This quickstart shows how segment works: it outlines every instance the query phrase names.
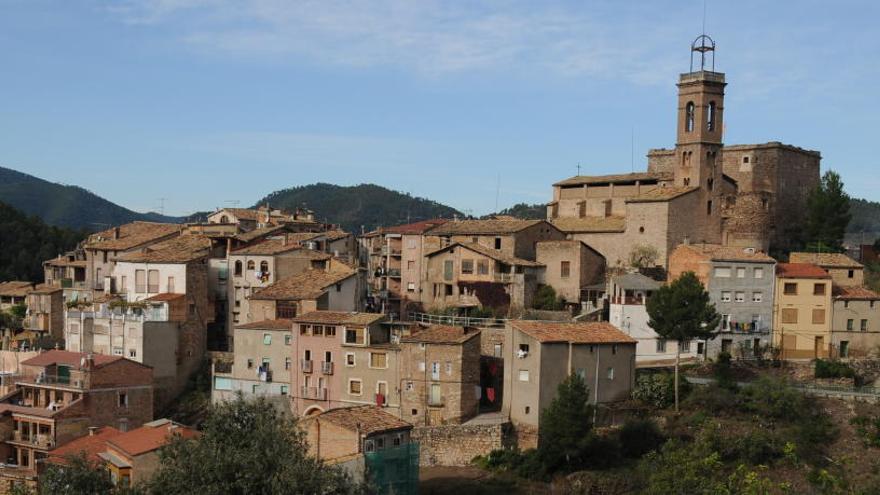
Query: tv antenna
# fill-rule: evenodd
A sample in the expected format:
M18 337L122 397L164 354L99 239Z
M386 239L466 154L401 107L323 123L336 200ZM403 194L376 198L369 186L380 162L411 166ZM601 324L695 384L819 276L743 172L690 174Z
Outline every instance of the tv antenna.
M228 205L226 206L229 207L238 207L239 203L240 205L240 200L234 199L236 200L224 200L224 204Z
M166 198L164 197L160 197L159 199L158 197L159 204L158 211L160 215L164 215L164 210L165 212L164 206Z

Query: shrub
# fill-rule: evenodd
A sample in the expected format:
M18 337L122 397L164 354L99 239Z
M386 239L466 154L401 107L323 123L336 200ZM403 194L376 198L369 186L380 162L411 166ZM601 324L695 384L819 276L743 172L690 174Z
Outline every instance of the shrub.
M880 416L871 417L865 416L857 416L849 422L856 427L856 431L866 446L876 447L880 447Z
M748 413L753 413L759 416L780 419L798 420L811 411L811 403L801 393L790 387L783 381L764 377L750 384L742 389L740 395L740 411Z
M737 395L733 390L721 387L716 383L711 385L697 387L691 392L686 401L687 407L707 412L713 414L728 414L736 410L737 406Z
M814 374L815 378L855 378L856 376L855 370L845 363L835 360L831 360L815 359L815 370Z
M546 285L541 285L536 291L533 302L533 306L535 309L546 310L560 310L564 308L566 302L561 297L557 297L556 291L552 286Z
M655 422L648 419L633 419L624 423L618 434L621 452L623 456L630 458L639 458L646 454L659 448L666 439Z
M658 408L665 408L671 406L674 401L674 378L673 374L664 372L656 372L642 374L638 376L633 391L633 398L642 402ZM681 398L686 397L691 389L691 384L684 380L680 380L679 394Z
M733 376L733 372L731 364L731 355L727 352L720 352L713 367L713 375L718 385L722 388L731 389L735 389L737 386Z

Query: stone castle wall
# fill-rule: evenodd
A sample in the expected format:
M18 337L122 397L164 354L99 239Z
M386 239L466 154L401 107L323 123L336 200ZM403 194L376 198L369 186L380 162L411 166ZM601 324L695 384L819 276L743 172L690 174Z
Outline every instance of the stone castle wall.
M511 428L509 423L486 425L458 425L427 427L418 427L413 429L411 435L412 440L420 443L420 466L465 466L470 464L474 457L488 454L493 450L512 446Z

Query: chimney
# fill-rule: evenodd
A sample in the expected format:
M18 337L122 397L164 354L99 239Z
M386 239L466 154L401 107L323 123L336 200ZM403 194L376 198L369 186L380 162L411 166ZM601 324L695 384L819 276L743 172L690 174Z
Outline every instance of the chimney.
M89 426L88 428L89 432L89 436L94 436L99 428L100 427L94 426Z
M113 239L115 240L119 239L120 233L120 228L119 226L115 226L113 230Z
M93 354L90 353L85 356L84 361L83 368L88 371L92 370L94 367L94 358Z

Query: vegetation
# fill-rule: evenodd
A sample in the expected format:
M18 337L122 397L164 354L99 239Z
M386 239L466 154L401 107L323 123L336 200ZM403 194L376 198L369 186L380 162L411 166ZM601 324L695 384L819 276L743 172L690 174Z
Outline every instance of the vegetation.
M663 372L644 372L637 375L635 384L632 395L634 399L658 409L664 409L674 404L675 387L674 374ZM689 382L683 382L680 386L680 394L685 397L691 388Z
M452 208L434 201L391 190L374 184L362 184L354 186L341 186L323 183L294 187L273 192L262 199L256 204L291 210L302 206L314 211L317 220L341 224L342 228L355 233L360 233L362 229L371 230L381 226L389 226L435 218L445 218L450 219L455 215L463 217L462 213Z
M0 311L0 329L11 329L17 331L23 329L23 320L26 315L27 307L25 304L18 304L6 311Z
M44 278L42 262L74 248L84 236L84 232L49 226L37 217L29 217L20 211L0 201L0 281L13 280L39 281ZM0 191L5 186L0 173ZM1 191L0 196L6 198ZM1 173L5 169L0 168Z
M871 201L853 198L850 202L850 212L852 215L847 231L851 233L871 232L876 233L880 233L880 202Z
M539 457L544 467L551 472L562 471L570 472L582 466L591 434L593 410L589 403L589 393L583 379L577 374L572 374L558 386L557 396L543 413L540 430Z
M541 203L535 204L519 203L504 209L492 215L499 215L516 217L517 218L530 220L535 219L547 219L547 205Z
M34 490L19 484L11 491L12 495L67 495L100 494L114 495L135 494L140 493L135 489L130 489L126 487L115 487L112 482L108 471L80 454L67 457L64 465L51 463L40 476L38 489Z
M561 296L557 296L555 289L549 285L541 285L536 292L533 301L533 306L535 309L555 311L564 309L565 305L565 301Z
M654 268L659 257L659 253L655 246L639 244L632 248L628 256L628 262L630 267L642 270L643 269Z
M685 272L680 277L656 291L647 302L646 309L649 316L649 325L661 338L676 341L675 384L674 402L676 411L679 407L679 370L681 342L688 342L698 339L707 339L713 336L720 322L720 317L699 280L693 272Z
M823 176L819 185L809 196L807 200L807 211L806 238L808 250L842 251L844 236L852 216L850 212L850 198L843 189L844 186L839 174L829 169Z
M855 378L856 376L855 370L847 364L836 360L815 359L815 378Z

